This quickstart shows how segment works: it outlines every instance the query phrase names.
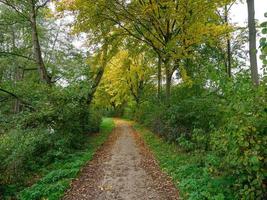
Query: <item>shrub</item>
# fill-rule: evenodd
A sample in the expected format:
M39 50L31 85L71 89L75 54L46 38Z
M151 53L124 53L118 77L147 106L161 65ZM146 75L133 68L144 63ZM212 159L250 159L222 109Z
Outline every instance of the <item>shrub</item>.
M25 177L37 171L41 166L45 166L58 160L64 159L66 155L77 149L84 149L86 134L91 133L98 132L101 121L101 114L85 103L83 95L76 92L77 87L73 86L68 88L59 88L55 87L51 88L41 87L37 92L33 91L30 97L35 110L26 110L10 117L6 120L8 123L5 128L5 133L0 138L0 157L1 161L0 170L0 184L23 184Z
M222 122L224 116L220 103L221 101L217 95L208 91L201 89L197 86L193 86L193 88L185 86L174 88L172 99L169 104L160 103L153 101L147 101L140 105L140 106L135 113L135 118L140 122L151 128L155 132L165 137L170 141L179 143L179 139L185 142L185 140L189 140L194 143L199 147L208 148L208 142L209 134L213 127L218 127Z
M211 164L210 168L216 176L226 177L232 180L232 186L236 191L234 195L236 199L264 199L266 195L267 170L267 133L267 93L266 80L263 78L261 86L256 87L251 84L250 77L246 71L237 74L234 80L225 82L218 86L219 90L213 92L204 86L194 85L191 87L180 85L173 88L172 99L168 104L159 102L154 100L147 100L136 109L135 118L155 132L171 142L176 143L178 147L186 152L205 152L208 156L211 151L214 158L221 158L221 162L216 164ZM211 159L204 161L210 163Z
M42 153L48 152L51 147L53 141L53 136L46 130L41 129L37 130L28 130L30 131L13 130L1 137L0 142L0 157L1 161L0 172L0 183L8 183L16 181L21 181L25 175L25 173L36 168L37 160L39 160Z
M211 134L213 152L217 152L219 156L224 157L224 162L220 164L224 169L225 173L236 178L235 186L237 190L236 198L246 197L246 199L263 199L266 191L266 185L267 176L266 171L267 167L266 163L267 152L266 148L267 144L267 113L265 109L267 106L267 91L265 86L263 85L258 88L254 88L249 82L245 83L245 80L240 79L230 91L236 95L226 95L227 101L232 103L225 105L225 111L227 114L225 120L225 124L217 129L218 130Z

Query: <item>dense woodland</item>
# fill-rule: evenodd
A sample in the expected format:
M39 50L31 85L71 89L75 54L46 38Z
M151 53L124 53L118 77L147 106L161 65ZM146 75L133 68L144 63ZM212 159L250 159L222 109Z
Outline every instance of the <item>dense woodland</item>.
M26 189L50 171L50 166L73 157L88 146L91 135L99 131L102 116L127 118L135 121L177 147L181 153L198 157L197 163L186 170L177 172L185 174L196 167L203 167L205 176L197 182L189 181L183 186L185 193L193 190L198 192L185 195L185 199L244 199L253 200L266 198L267 176L267 35L267 21L260 24L254 19L254 0L247 0L248 12L248 27L239 27L231 23L229 12L236 0L127 0L62 0L58 1L40 0L0 0L0 198L40 199L58 188L65 188L66 182L60 181L53 185L58 179L78 173L71 171L60 171L51 175L54 182L45 188L35 187L29 197ZM82 37L85 42L81 48L77 48L73 41L79 41ZM256 44L256 34L260 39L260 46ZM259 54L263 67L256 58ZM58 199L57 195L47 199ZM249 43L249 52L245 49Z

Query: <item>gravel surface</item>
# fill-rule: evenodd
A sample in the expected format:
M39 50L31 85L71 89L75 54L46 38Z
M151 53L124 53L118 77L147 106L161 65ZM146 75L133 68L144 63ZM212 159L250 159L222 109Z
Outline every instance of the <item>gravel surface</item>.
M94 157L81 172L79 177L72 182L71 189L68 191L63 199L70 200L90 199L95 200L167 200L174 200L178 199L178 192L169 177L161 171L152 154L141 139L138 133L134 131L129 122L121 120L115 120L116 124L116 127L106 143L101 147Z

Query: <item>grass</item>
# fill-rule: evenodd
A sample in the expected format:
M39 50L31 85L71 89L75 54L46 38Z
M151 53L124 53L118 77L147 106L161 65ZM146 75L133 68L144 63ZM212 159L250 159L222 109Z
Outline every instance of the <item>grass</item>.
M87 137L88 141L85 149L77 151L66 156L66 159L57 161L49 166L43 169L41 169L42 173L42 178L29 188L25 188L17 194L17 198L21 200L36 200L40 199L53 200L58 200L63 196L65 191L69 188L71 180L77 177L80 170L88 161L92 159L94 154L99 147L104 143L114 127L114 123L112 119L108 118L104 118L101 124L100 130L100 134L93 136Z
M235 199L233 196L234 193L230 187L233 180L230 179L221 175L215 175L213 166L221 161L210 153L205 152L186 152L178 148L177 145L168 143L140 125L136 124L135 123L134 128L138 131L145 142L150 148L154 154L160 165L163 171L164 171L173 179L174 183L179 191L181 199L198 200L208 200L206 199L214 200Z

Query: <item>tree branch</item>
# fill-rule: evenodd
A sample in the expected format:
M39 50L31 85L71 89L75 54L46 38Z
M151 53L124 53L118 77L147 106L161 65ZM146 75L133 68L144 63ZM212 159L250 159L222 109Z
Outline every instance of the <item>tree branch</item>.
M31 109L31 110L35 110L34 109L28 102L26 102L15 94L11 92L4 89L0 88L0 92L1 91L5 93L18 100L27 107Z
M29 20L29 17L23 14L23 12L21 11L14 5L7 0L0 0L0 3L2 3L7 6L11 8L20 15L24 18L28 20Z
M37 12L40 8L41 8L45 7L50 1L51 0L46 0L44 3L36 7Z
M36 61L34 59L27 56L26 56L19 54L11 52L0 52L0 56L15 56L27 59L31 61L35 61L34 62Z

